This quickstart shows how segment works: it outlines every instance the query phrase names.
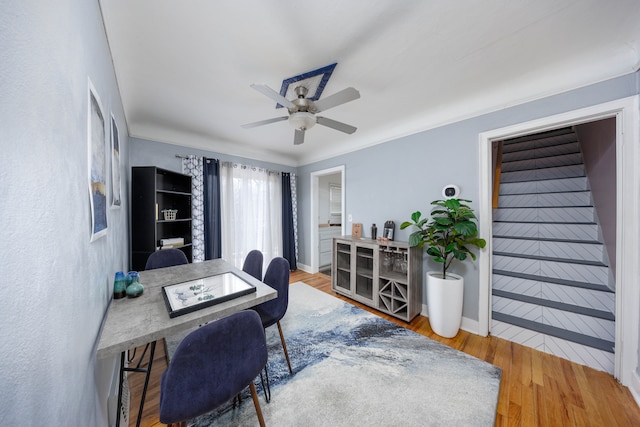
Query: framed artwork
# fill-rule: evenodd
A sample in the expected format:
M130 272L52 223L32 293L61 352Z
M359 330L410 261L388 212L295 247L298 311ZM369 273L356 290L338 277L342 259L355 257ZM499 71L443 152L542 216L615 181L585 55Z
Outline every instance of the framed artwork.
M89 180L88 184L90 199L91 229L91 242L95 241L106 234L107 230L107 196L106 173L106 142L105 121L100 100L90 80L88 81L88 122L87 126L88 132L87 138L88 142L88 176Z
M256 292L256 288L231 272L221 274L167 286L163 286L163 294L164 298L170 318L182 315L245 295Z
M120 162L119 134L115 118L112 112L111 117L111 177L112 181L111 202L111 208L120 208L121 204L121 185Z

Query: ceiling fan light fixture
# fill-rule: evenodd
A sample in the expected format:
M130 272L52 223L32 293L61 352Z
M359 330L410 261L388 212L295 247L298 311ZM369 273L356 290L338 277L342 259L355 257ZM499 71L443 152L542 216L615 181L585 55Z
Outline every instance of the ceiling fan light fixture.
M290 113L289 122L294 128L302 131L306 131L312 127L316 124L316 117L314 114L307 112L296 112L291 114Z

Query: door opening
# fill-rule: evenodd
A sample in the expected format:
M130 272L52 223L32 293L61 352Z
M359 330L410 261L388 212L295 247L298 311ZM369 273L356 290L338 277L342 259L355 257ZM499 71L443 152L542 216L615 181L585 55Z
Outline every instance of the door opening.
M345 166L336 167L322 170L311 173L311 194L310 247L311 263L310 267L311 273L317 273L322 268L329 266L331 261L331 247L326 244L330 240L333 230L337 236L344 234L345 226L345 196L346 192L345 181Z
M562 114L487 132L480 134L480 227L490 243L487 249L481 252L479 258L480 277L479 296L479 334L487 336L491 329L491 305L492 283L495 266L492 254L494 242L492 220L492 189L493 185L492 148L494 142L555 129L574 126L609 118L615 119L616 198L615 254L615 359L614 376L627 386L631 383L638 358L638 309L639 292L634 283L638 273L637 260L640 250L640 244L636 237L639 230L637 218L639 214L638 185L639 174L636 167L639 155L638 142L638 131L635 126L638 122L638 96L635 96Z

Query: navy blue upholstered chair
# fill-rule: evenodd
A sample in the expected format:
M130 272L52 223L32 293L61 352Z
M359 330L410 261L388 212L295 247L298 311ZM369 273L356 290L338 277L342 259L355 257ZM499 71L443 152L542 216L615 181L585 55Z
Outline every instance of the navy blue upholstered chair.
M171 248L159 250L151 254L147 260L145 270L148 270L173 266L178 265L187 264L188 260L185 254L180 249Z
M262 282L277 290L278 294L277 298L263 303L253 308L260 316L262 324L265 329L275 324L277 325L287 364L290 373L292 373L291 365L280 321L284 316L288 307L290 267L289 262L284 258L280 257L276 257L269 263ZM264 388L267 401L270 401L270 389L267 369L265 366L265 372L267 379L267 387Z
M245 310L210 323L191 332L178 346L167 369L162 375L160 395L160 422L166 424L181 423L209 412L235 397L248 385L249 387L260 425L264 427L264 420L253 381L259 374L267 362L267 349L264 331L259 317L254 311Z
M242 270L252 276L258 280L262 281L263 254L258 250L253 250L248 253L243 265Z

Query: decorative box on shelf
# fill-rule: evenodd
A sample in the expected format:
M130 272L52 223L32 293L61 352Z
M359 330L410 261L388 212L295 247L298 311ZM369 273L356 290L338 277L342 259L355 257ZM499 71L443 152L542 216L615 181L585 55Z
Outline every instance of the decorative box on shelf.
M164 219L167 220L171 221L176 220L176 217L178 210L174 209L163 209L162 212L164 216Z

